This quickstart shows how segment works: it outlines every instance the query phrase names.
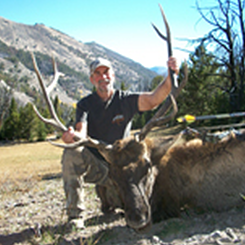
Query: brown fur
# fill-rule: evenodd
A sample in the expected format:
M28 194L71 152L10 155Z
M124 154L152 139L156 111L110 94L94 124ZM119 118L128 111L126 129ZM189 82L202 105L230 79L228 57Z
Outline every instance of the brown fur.
M244 204L240 196L240 194L245 192L245 180L244 176L245 172L245 133L239 136L232 134L217 143L203 143L200 139L195 139L185 142L182 140L181 135L166 137L162 139L146 139L142 142L138 142L131 138L115 142L112 149L100 151L111 164L110 169L110 176L117 188L124 205L125 214L128 225L135 229L140 229L150 225L152 215L154 221L160 220L169 217L178 216L182 208L187 206L201 210L212 210L221 211Z
M152 205L153 219L158 220L166 217L177 216L181 208L187 205L200 210L208 210L223 211L235 206L244 204L240 196L245 190L245 146L244 135L236 137L232 134L216 144L212 143L204 143L200 140L192 140L182 145L171 148L167 152L162 158L158 166L159 173L154 186L154 192L152 198Z
M113 182L123 203L123 207L128 225L135 229L147 226L151 223L151 210L149 200L152 193L152 188L154 184L155 174L150 157L152 142L151 140L146 140L142 142L138 142L131 138L120 140L115 142L112 148L108 149L100 149L101 153L110 164L109 173L110 178ZM105 203L106 199L104 199Z

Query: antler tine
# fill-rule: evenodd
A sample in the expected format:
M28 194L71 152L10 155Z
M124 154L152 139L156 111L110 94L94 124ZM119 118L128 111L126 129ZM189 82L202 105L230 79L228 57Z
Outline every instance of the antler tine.
M180 84L177 88L173 89L172 88L171 94L175 97L173 98L177 98L179 94L186 84L188 80L188 71L186 62L185 61L184 68L184 77ZM153 120L154 120L158 118L162 115L166 114L170 107L171 107L172 103L172 99L168 96L165 102L159 109L155 114L152 119Z
M143 140L153 127L160 126L168 121L169 121L176 115L178 108L177 110L177 106L175 98L177 98L179 94L186 84L188 80L188 68L186 63L185 61L184 70L184 77L178 88L174 90L172 90L171 94L168 96L165 102L159 109L147 124L142 128L140 133L139 134L139 140ZM170 108L172 104L173 106L173 111L169 116L165 117L164 116Z
M42 116L37 109L35 105L33 105L33 108L38 117L45 123L49 124L62 131L63 132L67 131L67 129L60 121L57 116L52 103L49 96L51 85L53 89L54 85L52 84L57 83L59 76L60 75L56 68L54 70L54 78L49 87L49 91L46 87L43 81L43 79L40 72L38 67L36 61L34 54L32 52L32 58L34 69L38 79L40 85L46 102L50 113L52 118L53 119L47 119ZM54 59L53 60L53 65L56 67L56 65Z
M51 144L58 147L68 149L73 149L77 148L81 146L84 146L91 147L99 149L101 147L107 145L101 141L99 141L95 139L93 139L87 136L86 138L83 138L78 141L77 141L73 143L66 144L53 142L54 141L50 141Z
M63 74L58 71L56 63L53 57L52 63L53 61L54 76L53 80L48 88L47 89L45 85L42 77L38 67L36 61L34 54L32 52L32 58L34 69L38 79L40 85L51 116L51 118L49 119L43 117L38 110L34 104L33 103L33 108L39 119L45 123L53 126L59 130L63 131L61 132L66 132L67 128L62 124L58 118L53 105L49 96L49 94L55 86L57 83L59 76ZM106 146L106 144L102 142L95 139L89 138L91 137L82 138L80 134L75 131L73 139L75 140L75 142L71 144L61 144L50 141L50 143L58 147L61 147L67 149L73 149L82 146L88 146L99 149Z
M138 136L138 140L140 141L144 140L146 136L150 131L153 127L160 126L169 121L175 116L178 111L178 109L176 101L173 95L171 93L168 98L170 99L173 106L173 111L168 115L164 117L163 116L161 117L155 118L155 116L148 122L147 123L142 129L138 135L137 134L134 136Z
M166 29L166 31L167 37L166 37L168 45L168 55L169 57L172 56L172 49L171 38L171 34L168 22L165 15L161 5L159 3L159 6L163 19Z
M153 24L152 23L153 27L157 33L163 40L167 42L168 53L168 57L171 57L173 53L172 51L172 47L171 34L169 25L164 12L161 5L159 3L159 6L163 20L166 30L166 36L161 33L157 27ZM174 75L174 71L173 71L169 68L172 84L172 91L177 89L178 86L177 79Z
M58 71L56 62L55 61L54 57L52 57L52 62L54 73L53 81L50 84L47 88L47 92L49 95L51 91L56 87L58 80L60 76L64 76L64 74Z
M176 115L177 111L177 106L175 98L179 95L180 92L187 82L187 66L185 62L184 73L184 79L178 87L178 85L176 76L174 76L174 71L172 71L169 67L170 77L171 75L172 88L171 93L168 97L165 102L159 109L149 122L144 126L139 134L139 140L143 140L153 127L158 126L160 126L170 120ZM168 52L168 57L172 56L172 48L171 35L170 28L163 10L160 4L159 5L163 19L166 30L166 36L162 34L154 24L152 24L154 29L157 33L163 40L167 42ZM167 112L171 106L172 104L173 106L173 112L169 114L170 115L164 117L164 116Z

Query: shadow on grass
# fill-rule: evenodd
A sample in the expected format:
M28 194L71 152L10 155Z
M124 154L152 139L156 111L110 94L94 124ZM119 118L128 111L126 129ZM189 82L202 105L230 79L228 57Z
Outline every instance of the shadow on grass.
M101 237L105 235L104 230L88 237L78 236L75 233L79 233L79 230L73 227L68 223L60 224L53 226L48 225L38 228L30 228L14 233L6 235L0 235L0 245L8 245L21 244L27 242L31 244L43 244L70 245L88 245L97 244ZM86 227L100 225L107 223L113 222L122 218L123 213L118 213L116 214L111 214L95 216L84 221ZM65 237L68 233L69 239ZM71 233L75 234L73 238L71 234ZM51 241L46 243L45 241Z
M181 218L172 218L153 224L152 229L146 234L138 234L126 226L117 223L112 226L108 225L101 229L97 229L96 232L89 233L85 230L79 230L75 229L66 223L54 226L44 226L40 228L41 237L37 237L39 232L31 228L15 233L7 235L0 235L0 245L27 244L38 245L42 244L63 245L99 245L111 243L112 244L117 244L117 242L125 242L128 244L135 244L141 239L146 239L151 242L155 235L156 236L167 244L175 239L184 240L198 234L199 236L206 235L212 236L212 233L216 231L239 230L240 233L244 231L244 221L243 217L245 212L244 208L231 210L230 212L219 213L209 212L211 213L199 214L191 213ZM86 220L85 224L88 229L93 227L111 223L122 219L122 213L118 213L114 215L101 215L92 217ZM241 240L237 239L238 243Z

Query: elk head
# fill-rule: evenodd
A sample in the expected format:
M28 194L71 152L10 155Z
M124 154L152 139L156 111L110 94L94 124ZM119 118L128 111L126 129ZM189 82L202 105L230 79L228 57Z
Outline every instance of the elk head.
M172 75L172 92L151 120L142 128L141 132L133 137L116 141L113 145L109 145L89 137L80 139L78 135L74 135L75 143L69 144L62 144L52 143L55 145L60 147L74 149L81 146L87 146L97 148L109 164L109 173L110 177L118 188L118 193L122 200L124 206L125 216L128 225L137 231L144 230L151 225L151 207L149 201L151 196L156 174L156 172L153 166L154 164L151 153L154 147L153 141L145 138L152 128L164 124L173 118L177 111L177 106L175 100L181 90L185 85L187 81L187 66L185 69L185 77L180 86L178 86ZM57 81L60 74L58 71L54 60L53 59L54 74L54 80L48 88L45 87L43 80L36 63L34 55L32 55L34 67L36 73L52 118L53 119L47 119L42 116L34 105L34 109L39 118L44 122L53 126L63 132L67 131L67 129L59 120L55 112L49 96L50 89ZM154 27L162 38L167 41L169 52L169 56L172 55L171 45L170 30L161 6L160 6L163 18L167 31L167 37L163 36L156 27ZM173 104L174 111L166 116L164 116L171 106ZM169 146L168 143L165 146L166 150Z

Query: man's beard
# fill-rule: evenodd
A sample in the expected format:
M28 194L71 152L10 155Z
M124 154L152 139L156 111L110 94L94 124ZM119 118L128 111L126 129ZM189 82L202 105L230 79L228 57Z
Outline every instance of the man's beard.
M105 91L105 87L108 92L111 88L112 89L113 84L111 80L110 79L106 79L104 80L99 80L98 84L100 85L102 83L107 83L107 85L102 87L99 86L99 88L101 91Z

